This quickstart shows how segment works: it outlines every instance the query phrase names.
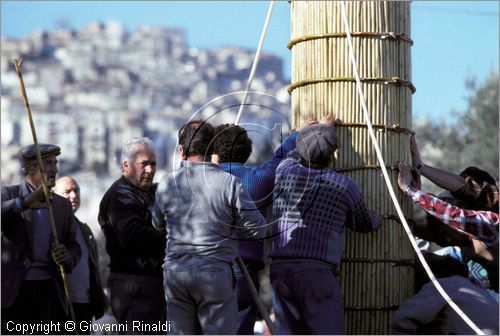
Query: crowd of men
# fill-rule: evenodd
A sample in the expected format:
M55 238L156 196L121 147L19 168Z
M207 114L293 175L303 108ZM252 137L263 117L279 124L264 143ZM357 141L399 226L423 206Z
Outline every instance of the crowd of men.
M252 142L244 128L233 124L215 126L203 120L189 121L177 132L181 165L155 184L156 156L153 144L148 138L133 138L123 145L120 160L122 176L111 185L100 201L98 219L110 258L108 279L109 299L104 293L98 270L98 255L93 231L75 216L80 204L79 185L70 177L56 178L59 146L40 143L41 168L34 145L25 146L17 153L25 179L20 185L2 187L2 334L13 334L6 322L29 323L65 321L74 317L77 323L100 318L109 307L118 323L129 326L124 333L132 335L134 321L152 324L168 322L168 332L174 334L251 334L259 314L251 288L259 287L259 275L269 258L275 322L278 334L345 334L343 301L339 278L346 228L363 233L373 232L381 226L382 219L367 207L358 184L352 179L331 169L339 144L334 128L341 121L327 115L320 120L307 120L287 137L266 163L255 166L245 165L252 152ZM426 253L426 258L442 284L456 302L484 332L498 334L498 181L482 170L472 167L457 175L423 164L415 139L411 137L412 163L399 162L398 185L404 193L429 214L426 224L414 228L418 236L446 247L452 245L459 255ZM417 265L417 295L402 304L394 314L392 328L395 333L470 333L471 329L449 308ZM420 191L420 174L451 192L440 198ZM468 265L482 266L487 273L487 280L470 278ZM242 270L235 261L240 256L246 266ZM89 330L80 328L77 332L84 334ZM70 290L65 292L63 277Z

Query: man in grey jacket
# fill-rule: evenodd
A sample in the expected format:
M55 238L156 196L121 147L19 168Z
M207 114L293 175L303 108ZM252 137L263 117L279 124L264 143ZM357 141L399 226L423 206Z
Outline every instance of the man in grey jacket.
M237 312L236 279L232 271L232 264L237 256L238 241L234 237L241 234L249 239L263 238L266 230L265 220L238 178L223 171L215 164L211 163L212 145L215 130L210 124L197 121L189 123L182 127L179 133L179 142L182 161L179 169L162 178L158 186L153 214L154 225L160 230L166 230L167 240L166 255L164 267L165 290L167 305L167 319L171 324L170 332L181 334L237 334Z

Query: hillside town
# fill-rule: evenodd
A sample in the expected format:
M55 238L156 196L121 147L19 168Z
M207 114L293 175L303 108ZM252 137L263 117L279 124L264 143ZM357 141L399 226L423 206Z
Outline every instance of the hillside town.
M23 37L1 36L1 68L2 234L2 334L219 334L224 335L333 334L499 334L498 275L498 159L492 174L478 167L487 161L468 153L472 150L495 157L499 131L489 120L498 121L498 72L492 75L494 85L475 88L456 128L412 117L412 75L409 2L361 2L291 2L291 45L303 42L302 49L293 49L292 86L282 67L289 58L234 45L222 45L210 48L191 45L184 29L146 25L131 29L128 21L93 21L75 29L61 18L54 30L35 30ZM467 169L443 167L439 160L457 166L466 162ZM426 191L425 183L434 185L441 192ZM493 147L481 138L496 138Z
M115 21L102 22L90 22L78 30L62 27L52 31L35 31L23 39L1 38L1 61L1 116L2 184L17 182L20 178L15 155L20 146L33 142L13 62L17 58L23 58L22 71L30 106L34 116L38 138L42 142L58 143L64 152L59 164L60 174L84 172L100 177L117 176L119 172L117 157L121 146L126 139L136 136L148 136L154 141L158 155L158 168L167 170L171 164L177 129L190 118L216 118L221 122L234 122L256 51L232 46L226 46L214 49L199 49L188 45L184 30L160 26L143 26L128 32L122 23ZM271 126L288 120L289 98L283 73L283 62L279 57L263 53L250 90L260 93L248 96L243 122L257 119Z

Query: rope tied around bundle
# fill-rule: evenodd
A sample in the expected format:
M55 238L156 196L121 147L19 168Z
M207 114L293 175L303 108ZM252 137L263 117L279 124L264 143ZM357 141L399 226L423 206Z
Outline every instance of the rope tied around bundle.
M321 83L334 82L356 82L356 78L350 77L325 77L321 78L309 79L299 81L292 84L288 87L287 92L290 94L297 88L309 85ZM381 82L386 85L391 84L399 87L404 86L408 87L412 93L416 93L416 88L410 81L404 80L398 77L382 78L369 78L360 78L360 81L364 83L372 83Z
M357 306L346 306L345 305L344 310L357 311L394 311L398 309L400 305L390 305L386 306L369 306L365 307Z
M411 46L414 43L412 39L408 37L404 33L386 32L352 32L351 35L353 37L370 37L375 38L377 37L384 40L398 41L402 41L410 44ZM342 32L337 32L335 33L330 33L318 34L306 35L290 40L286 47L291 50L295 44L313 40L321 39L336 38L346 38L348 33Z
M394 220L398 222L398 223L402 223L401 220L398 215L394 214L388 214L381 216L384 219ZM413 225L417 222L413 219L408 217L405 217L405 220L409 223L413 224Z
M337 172L345 172L357 170L372 169L381 169L383 168L379 165L365 165L361 166L357 166L341 168L335 168L334 170ZM398 169L397 165L386 165L385 168L391 170L398 170Z
M342 263L347 263L351 262L358 263L362 262L363 263L390 263L394 266L409 266L414 268L415 266L413 259L402 259L380 258L376 259L372 258L342 258Z
M414 135L415 131L411 129L402 127L401 128L400 124L387 125L374 124L372 127L379 130L379 132L389 131L399 133L404 133L410 135ZM366 123L355 123L343 122L340 124L334 126L339 127L360 127L364 128L368 127Z

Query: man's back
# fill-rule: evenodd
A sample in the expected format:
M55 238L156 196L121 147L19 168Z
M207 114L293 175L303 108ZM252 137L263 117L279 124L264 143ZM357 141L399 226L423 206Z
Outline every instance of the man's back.
M320 169L311 169L303 166L297 161L292 153L291 157L287 158L279 165L276 173L275 196L273 207L273 215L276 221L273 226L273 237L270 257L312 258L338 265L343 251L344 239L344 224L357 232L365 232L373 230L378 224L374 214L366 208L360 190L356 183L345 175L339 174L328 168Z
M167 239L166 260L173 260L182 255L208 257L231 263L237 254L237 242L234 238L237 230L248 237L262 238L265 232L265 222L238 178L222 171L217 165L206 162L199 162L183 161L180 169L164 177L158 187L156 204L153 215L156 227L161 227L166 225ZM170 267L168 261L165 266Z

